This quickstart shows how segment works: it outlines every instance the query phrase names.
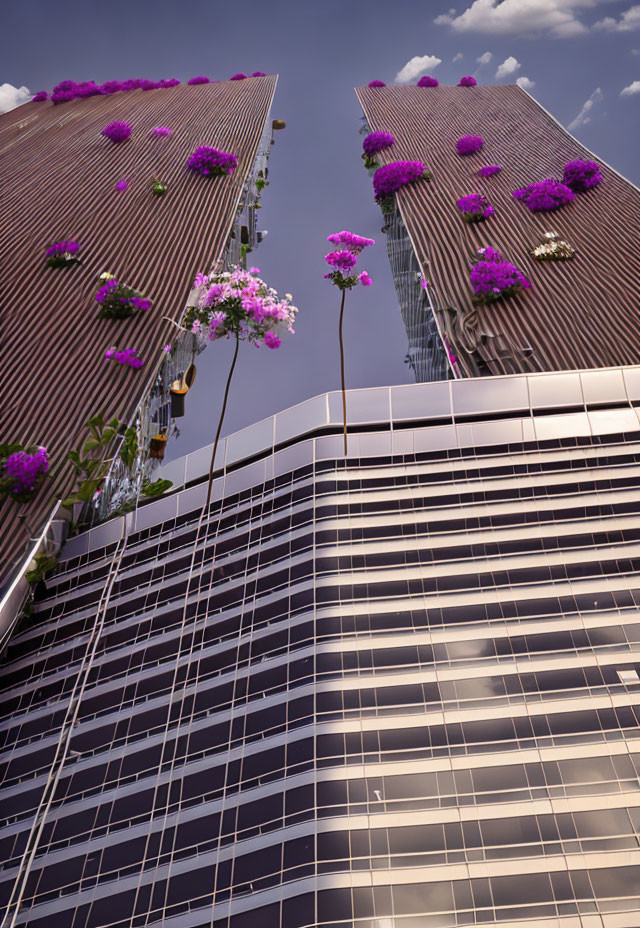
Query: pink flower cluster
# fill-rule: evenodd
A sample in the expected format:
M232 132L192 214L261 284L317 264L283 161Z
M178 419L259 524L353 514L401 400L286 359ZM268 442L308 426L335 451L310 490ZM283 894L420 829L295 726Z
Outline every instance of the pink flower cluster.
M350 289L359 282L364 286L372 285L372 280L366 271L352 275L347 274L356 266L359 254L367 247L375 244L375 240L369 239L348 231L344 230L330 235L326 239L332 244L338 246L338 250L330 252L325 256L325 261L336 270L324 275L325 279L329 279L342 290ZM347 272L346 276L343 272Z
M501 166L497 165L487 165L480 168L477 172L478 176L485 177L489 177L493 176L498 173L502 170Z
M435 87L439 86L439 81L433 77L428 75L425 75L418 80L417 85L419 87Z
M393 146L395 143L395 137L390 133L382 131L377 131L368 134L364 139L362 145L364 153L367 157L371 157L381 151Z
M377 200L390 195L400 188L417 180L424 176L426 172L424 164L418 161L396 161L382 166L373 174L373 184L375 196Z
M484 146L484 141L482 137L475 135L467 135L458 139L456 146L457 150L460 155L467 155L472 154L480 150Z
M158 136L169 136L172 134L172 130L170 127L162 126L158 126L153 129L151 134Z
M494 208L489 204L484 196L477 193L476 193L457 199L457 206L462 213L465 221L470 223L482 221L495 213Z
M138 354L137 349L129 348L119 352L115 346L113 346L106 351L104 356L106 360L114 360L118 363L136 370L141 368L145 362Z
M237 266L230 271L209 275L198 273L193 285L201 290L197 306L188 308L185 318L185 326L197 334L204 326L208 327L208 340L213 341L236 334L241 339L273 349L280 346L283 334L287 331L294 335L294 325L297 308L291 304L291 296L287 293L283 299L258 276L259 268L244 269Z
M386 86L385 82L378 80L373 80L369 82L367 86L373 88Z
M238 164L238 160L236 154L224 152L208 146L201 146L192 153L187 162L187 167L195 172L205 176L215 176L233 173Z
M558 208L575 198L574 192L567 186L551 178L547 178L541 181L533 183L524 188L513 191L513 197L526 204L531 211L550 211Z
M584 160L577 160L565 163L563 171L563 183L577 193L583 192L599 184L602 180L602 175L600 171L600 165L596 162Z
M479 249L478 253L481 257L470 271L470 279L476 302L489 303L501 298L510 296L522 289L528 289L531 285L528 279L511 263L503 261L499 252L490 246Z
M130 137L132 129L131 125L125 122L119 121L115 121L105 126L101 134L116 144L122 143Z
M125 81L111 80L98 85L93 81L77 82L70 80L65 80L56 85L51 93L51 99L54 104L59 104L79 98L84 98L99 95L109 95L119 92L125 92L140 89L144 91L153 89L168 88L179 85L180 81L174 79L155 81L144 79L129 79ZM46 100L49 96L44 90L34 96L34 102Z
M471 75L465 75L459 80L458 86L463 87L472 87L477 85L477 80Z
M35 490L40 477L48 471L49 453L45 446L40 446L34 454L23 451L16 451L8 457L5 464L5 476L10 480L10 492L17 494L27 494Z

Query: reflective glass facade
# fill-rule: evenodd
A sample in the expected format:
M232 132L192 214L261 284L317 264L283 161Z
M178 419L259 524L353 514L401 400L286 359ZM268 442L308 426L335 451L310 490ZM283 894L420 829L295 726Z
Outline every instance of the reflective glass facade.
M347 928L410 928L487 925L569 928L636 928L640 921L640 520L640 368L572 374L547 374L395 387L349 393L349 458L340 458L339 395L320 396L228 438L211 508L200 522L208 448L165 467L178 491L68 541L60 569L3 656L0 889L7 925L41 928Z

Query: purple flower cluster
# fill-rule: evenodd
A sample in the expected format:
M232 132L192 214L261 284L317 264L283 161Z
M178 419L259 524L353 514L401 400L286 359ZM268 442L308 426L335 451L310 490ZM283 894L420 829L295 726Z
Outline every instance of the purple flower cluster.
M62 81L53 88L51 99L54 104L68 102L77 98L84 98L97 95L109 95L119 92L125 92L138 89L149 90L173 87L179 85L180 81L173 79L154 81L143 79L129 79L125 81L111 80L98 85L93 81L77 82L70 80ZM38 100L46 100L47 96L42 96L45 92L43 91L36 95Z
M495 214L494 208L489 204L483 195L475 193L458 199L457 206L463 214L464 220L469 223L480 222Z
M489 177L493 176L501 171L502 167L498 165L486 165L481 168L477 171L478 176L485 177Z
M109 124L102 130L102 134L112 142L116 144L122 143L130 137L132 129L131 125L125 122L120 121L116 121Z
M129 348L119 352L116 347L113 346L106 351L104 356L106 360L114 360L118 363L136 370L141 368L145 362L138 354L137 349Z
M478 250L481 257L470 271L470 281L474 294L474 302L487 303L510 296L522 289L528 289L531 285L528 279L513 265L508 262L503 261L499 252L488 246Z
M249 76L241 72L240 72L231 76L229 79L234 81L247 79L248 77Z
M600 165L592 161L578 160L565 163L563 171L563 183L576 193L581 193L599 184L602 180L602 175L600 172Z
M238 164L238 160L235 154L223 152L214 148L206 146L199 146L192 154L188 160L187 167L195 172L204 176L211 175L223 175L233 173Z
M332 234L327 237L327 241L340 247L343 252L345 250L357 256L367 247L375 244L375 240L363 237L348 231L344 230L340 232Z
M267 76L265 72L261 72L257 71L256 72L252 72L251 77L260 77Z
M39 91L32 98L31 102L43 102L49 99L49 94L45 91Z
M386 86L385 82L378 80L374 80L370 82L369 82L367 86L370 87L382 87Z
M377 131L368 134L364 139L362 145L364 152L367 157L371 157L379 152L391 147L395 144L395 137L390 133L382 131Z
M48 471L49 454L45 446L40 446L33 454L23 451L16 451L8 457L5 464L5 476L9 482L9 492L16 495L30 494L35 491L41 478Z
M95 295L95 300L100 305L99 318L125 318L138 311L148 311L153 304L150 300L141 296L138 292L124 284L120 283L116 278L110 278L99 288Z
M172 135L172 130L170 127L162 126L158 126L153 129L151 133L152 135L161 136L168 136Z
M477 85L477 80L471 75L462 76L457 86L464 87L472 87Z
M203 75L199 75L192 78L187 81L187 85L194 85L207 84L211 82L209 77Z
M398 161L384 165L377 170L373 176L373 183L376 200L390 195L400 188L417 180L427 174L424 164L418 161Z
M73 255L77 255L81 248L82 247L80 243L75 241L65 241L51 245L45 252L46 256L61 256L65 254Z
M325 255L325 261L335 269L329 273L324 275L325 279L329 279L342 290L350 289L360 283L364 286L372 285L372 280L366 271L353 275L347 274L355 267L359 255L365 248L375 244L374 240L363 237L348 231L343 231L329 235L326 240L340 248Z
M484 146L484 141L482 137L475 135L467 135L458 139L456 143L456 149L461 156L472 154L480 150Z
M417 85L419 87L435 87L439 86L439 81L433 77L428 75L425 75L418 80Z
M574 199L575 195L569 187L551 178L547 178L541 181L533 183L524 188L514 191L512 195L517 199L526 204L531 211L548 211L556 209Z

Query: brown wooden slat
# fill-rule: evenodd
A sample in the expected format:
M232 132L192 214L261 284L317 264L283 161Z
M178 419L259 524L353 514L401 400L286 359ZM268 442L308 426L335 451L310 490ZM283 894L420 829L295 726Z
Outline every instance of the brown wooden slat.
M21 507L6 499L0 503L0 578L6 578L30 538L40 530L52 506L52 497L63 497L70 490L71 474L64 462L67 451L76 444L83 422L98 410L127 420L153 378L163 344L171 340L173 328L162 316L180 320L195 272L208 268L224 252L239 195L251 167L275 91L277 77L268 77L94 97L63 104L29 103L0 116L0 150L3 196L0 247L3 258L2 285L2 402L0 410L0 441L45 444L50 451L52 480L48 480L34 501ZM94 295L101 272L108 270L155 301L152 310L124 321L98 319ZM240 163L232 176L212 179L194 175L185 168L190 153L201 144L236 153ZM50 243L73 238L83 243L82 267L56 271L45 267L44 251ZM137 348L148 364L138 373L104 361L103 354L111 344ZM105 124L120 119L133 125L132 138L116 146L100 135ZM149 190L152 176L162 180L168 187L165 197L153 198ZM158 124L172 127L172 137L156 137L149 134ZM115 184L124 177L131 184L126 192L115 191Z
M420 160L435 174L433 180L414 183L396 194L400 212L416 247L418 259L433 281L438 305L472 310L469 265L478 248L490 244L525 273L533 283L530 290L478 310L483 329L506 336L514 347L533 347L533 356L519 368L497 360L489 364L490 372L500 374L520 369L545 371L640 363L640 190L603 164L603 183L551 213L534 213L512 197L512 191L549 176L561 180L564 162L580 158L591 160L593 156L545 112L532 97L516 86L426 88L410 87L356 88L356 93L372 130L391 131L397 144L381 154L381 161ZM569 262L536 262L529 253L546 231L555 231L578 250ZM496 209L496 215L482 224L465 225L455 204L460 195L482 192ZM458 137L477 133L486 141L481 152L461 158L454 147ZM474 373L474 361L458 345L453 347L465 376ZM476 177L478 168L486 164L500 164L503 171L491 178Z

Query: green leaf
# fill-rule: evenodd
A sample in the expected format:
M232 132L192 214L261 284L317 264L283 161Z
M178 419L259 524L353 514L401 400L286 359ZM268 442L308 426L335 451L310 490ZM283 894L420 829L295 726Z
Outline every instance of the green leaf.
M116 430L119 428L120 424L118 418L114 418L108 423L108 427L112 429Z
M99 440L93 439L87 439L84 444L83 449L83 453L89 453L99 447L100 447L101 443Z
M101 443L105 444L113 438L117 433L117 429L110 427L105 428L102 436Z
M104 417L102 413L99 413L90 418L86 424L86 428L101 428L104 424Z

